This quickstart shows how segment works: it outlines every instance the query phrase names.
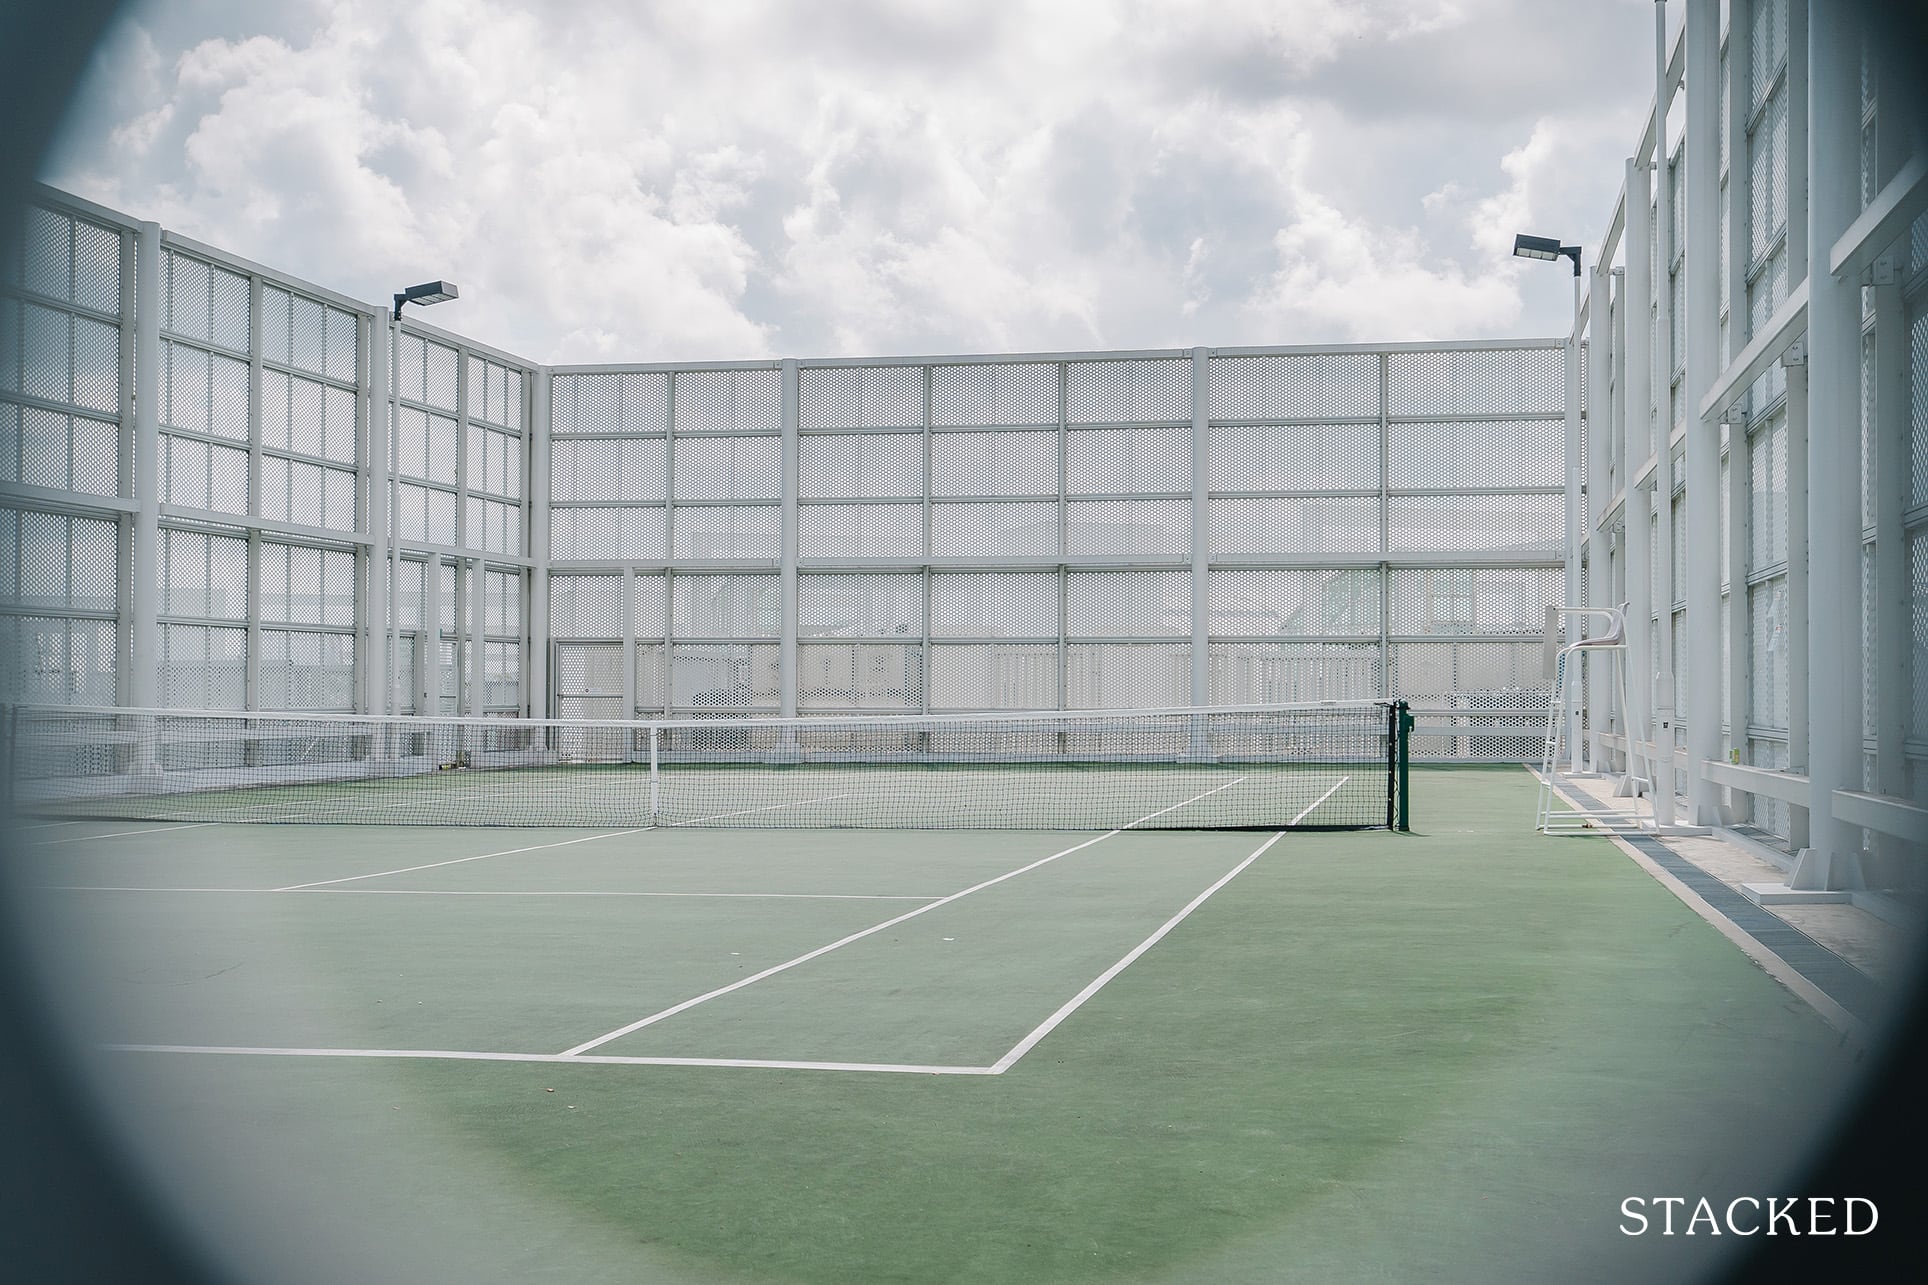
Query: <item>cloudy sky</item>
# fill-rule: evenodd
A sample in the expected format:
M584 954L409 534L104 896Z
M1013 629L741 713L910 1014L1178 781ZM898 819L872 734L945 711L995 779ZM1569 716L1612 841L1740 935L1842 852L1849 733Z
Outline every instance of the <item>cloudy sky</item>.
M1571 298L1564 269L1510 258L1515 230L1597 241L1652 92L1652 0L818 0L412 0L147 0L133 4L97 56L46 180L98 202L371 302L417 280L447 277L464 293L429 319L543 362L583 362L1160 347L1547 335L1566 331Z

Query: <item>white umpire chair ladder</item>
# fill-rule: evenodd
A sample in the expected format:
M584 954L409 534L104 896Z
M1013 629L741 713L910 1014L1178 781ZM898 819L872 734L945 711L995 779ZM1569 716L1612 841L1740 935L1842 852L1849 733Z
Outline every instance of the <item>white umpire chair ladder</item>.
M1633 770L1635 749L1642 741L1632 722L1633 706L1628 698L1625 628L1626 602L1612 608L1548 607L1548 641L1558 637L1557 620L1570 615L1604 620L1607 632L1556 648L1553 681L1550 694L1541 768L1541 784L1536 829L1544 834L1573 834L1638 829L1651 822L1651 811L1641 811L1637 791L1631 796L1631 807L1596 811L1559 811L1561 801L1554 784L1573 748L1567 741L1574 721L1565 715L1571 700L1584 700L1582 656L1590 653L1611 666L1610 685L1617 698L1623 733L1629 747L1627 770L1630 787L1640 780ZM1608 712L1602 709L1589 711L1596 727ZM1653 779L1650 763L1647 780Z

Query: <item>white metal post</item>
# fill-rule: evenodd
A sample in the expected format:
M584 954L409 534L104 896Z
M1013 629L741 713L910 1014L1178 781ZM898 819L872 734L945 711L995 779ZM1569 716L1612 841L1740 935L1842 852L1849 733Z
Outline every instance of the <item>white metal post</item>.
M1666 124L1671 99L1667 74L1668 54L1666 0L1657 0L1654 7L1656 87L1654 130L1655 199L1653 300L1655 311L1652 395L1654 410L1654 469L1651 500L1656 548L1651 587L1652 615L1659 618L1653 666L1655 717L1653 732L1658 764L1655 798L1655 824L1671 824L1676 791L1675 746L1678 701L1676 679L1678 662L1673 645L1673 605L1678 595L1672 570L1675 541L1672 502L1675 481L1672 454L1673 408L1673 313L1670 282L1673 260L1673 195ZM1648 617L1641 617L1640 626L1645 631Z
M1859 832L1833 816L1833 792L1861 787L1861 629L1859 372L1860 308L1858 282L1840 279L1828 270L1830 249L1855 218L1859 187L1859 63L1863 17L1858 6L1815 4L1807 30L1809 75L1808 126L1808 532L1809 592L1808 706L1809 846L1791 881L1803 887L1853 887L1858 881Z
M799 367L796 358L781 360L781 456L782 478L780 529L780 625L779 658L780 715L787 719L797 715L798 590L799 494L799 433L800 411Z
M1587 565L1586 589L1587 605L1599 609L1613 606L1606 514L1612 494L1608 480L1610 445L1615 423L1609 386L1613 357L1611 334L1611 279L1605 262L1594 263L1589 286L1588 330L1586 491L1588 519L1586 537ZM1588 749L1591 771L1606 772L1606 758L1601 738L1606 728L1610 699L1608 674L1600 665L1587 660Z
M552 400L552 378L548 367L535 368L531 382L526 484L527 547L531 558L527 603L527 645L523 663L525 708L530 717L547 717L552 707L549 697L549 593Z
M466 713L471 717L481 717L484 711L487 676L486 650L487 619L486 615L487 577L484 560L478 556L469 562L469 579L467 668L468 680Z
M1571 607L1581 605L1581 424L1580 331L1581 269L1576 257L1572 277L1572 322L1565 350L1564 482L1566 519L1564 541L1565 604ZM1582 751L1580 731L1580 683L1570 680L1560 693L1565 703L1566 741L1569 751L1568 771L1577 775L1582 769ZM1565 643L1571 646L1582 638L1583 619L1575 613L1566 616ZM1570 655L1570 663L1581 664L1576 653Z
M135 336L133 513L129 574L128 667L124 689L127 704L148 709L158 705L158 658L160 453L159 408L161 381L161 229L158 223L142 222L137 233L137 278L134 321Z
M1688 0L1685 35L1686 135L1683 158L1685 198L1684 312L1685 496L1687 671L1694 677L1688 691L1688 821L1696 825L1721 825L1720 789L1706 777L1703 764L1721 757L1720 617L1719 415L1701 416L1699 406L1718 373L1721 281L1719 267L1719 0Z
M369 537L360 589L363 595L358 605L358 660L363 677L359 708L369 714L387 714L392 684L388 678L390 534L388 522L389 464L385 327L381 313L358 318L360 395L356 401L362 436L360 487L364 528Z
M1650 168L1630 158L1625 164L1625 290L1622 311L1625 315L1623 423L1624 497L1623 526L1628 607L1627 648L1629 707L1625 729L1629 742L1629 772L1652 723L1652 663L1647 626L1652 602L1649 513L1646 492L1634 481L1649 453L1648 426L1653 367L1649 356L1653 337L1651 243L1648 210Z
M1191 392L1192 417L1191 436L1190 611L1190 704L1198 708L1209 704L1209 579L1208 514L1209 470L1208 445L1209 349L1196 347L1192 349ZM1190 753L1195 758L1209 755L1210 749L1205 723L1200 719L1193 721Z

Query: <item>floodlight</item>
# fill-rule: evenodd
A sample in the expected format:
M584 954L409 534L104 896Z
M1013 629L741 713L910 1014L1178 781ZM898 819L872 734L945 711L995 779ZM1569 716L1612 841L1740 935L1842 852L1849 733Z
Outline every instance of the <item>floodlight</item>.
M1564 256L1572 259L1574 275L1579 276L1581 270L1580 247L1563 245L1557 238L1538 237L1525 234L1516 234L1513 254L1518 257L1547 261L1555 261Z
M394 312L398 317L405 303L428 305L458 298L460 293L454 284L446 281L433 281L409 287L394 296Z

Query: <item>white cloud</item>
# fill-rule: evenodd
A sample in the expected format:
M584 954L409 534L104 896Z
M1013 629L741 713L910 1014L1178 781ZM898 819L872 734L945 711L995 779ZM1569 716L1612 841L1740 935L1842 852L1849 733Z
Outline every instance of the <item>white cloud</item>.
M1390 133L1357 120L1320 75L1433 40L1467 41L1525 0L1352 4L1323 0L1023 0L986 7L856 0L806 7L742 0L637 8L610 0L429 0L401 7L370 0L291 0L256 29L197 39L150 11L119 46L113 92L49 178L107 204L370 301L431 275L459 281L464 297L435 320L540 360L615 360L1281 342L1519 332L1542 291L1521 292L1498 238L1526 218L1603 218L1606 198L1573 173L1630 144L1618 117L1587 129L1533 104L1453 148L1409 147L1397 175L1375 176L1368 159ZM1566 187L1601 207L1569 211L1544 195Z

